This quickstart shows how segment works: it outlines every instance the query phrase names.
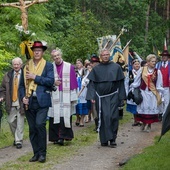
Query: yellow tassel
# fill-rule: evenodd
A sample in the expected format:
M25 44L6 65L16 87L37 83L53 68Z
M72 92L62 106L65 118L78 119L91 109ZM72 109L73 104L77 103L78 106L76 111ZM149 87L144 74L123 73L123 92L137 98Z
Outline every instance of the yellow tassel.
M32 52L31 48L33 44L33 42L31 41L27 41L27 45L26 43L28 50L29 54L32 59L33 56L33 50Z
M25 43L23 41L20 45L21 53L22 56L26 55L25 54Z
M28 40L29 41L24 41L20 44L21 54L23 57L25 54L25 49L27 46L28 52L31 58L33 57L33 50L32 52L31 48L33 44L33 42Z

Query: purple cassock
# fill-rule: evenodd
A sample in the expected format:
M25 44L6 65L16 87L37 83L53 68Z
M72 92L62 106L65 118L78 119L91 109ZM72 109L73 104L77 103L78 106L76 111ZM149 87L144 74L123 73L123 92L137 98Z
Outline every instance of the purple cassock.
M78 86L76 76L75 70L73 65L71 65L70 70L70 90L73 90L78 88ZM63 74L62 74L64 62L63 61L60 65L56 65L57 69L57 73L58 73L60 79L62 80L62 78ZM63 91L62 82L61 83L59 87L59 91Z

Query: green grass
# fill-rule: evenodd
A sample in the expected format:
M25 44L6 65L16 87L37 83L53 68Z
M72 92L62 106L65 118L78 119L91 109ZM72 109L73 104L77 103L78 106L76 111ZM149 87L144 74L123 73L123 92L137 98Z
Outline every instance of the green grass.
M93 132L94 126L95 125L91 125L90 127L82 129L81 131L79 130L75 132L75 138L70 142L65 142L65 144L66 145L62 146L55 145L52 143L48 145L47 154L47 161L45 164L37 163L29 163L28 161L32 156L32 152L28 153L28 154L17 159L17 160L5 163L3 167L1 167L2 170L6 170L10 169L15 170L22 170L43 169L49 169L49 168L54 166L55 164L67 159L68 158L78 153L78 150L83 147L89 145L89 143L92 144L97 141L97 133Z
M133 157L121 170L169 170L170 168L170 163L169 159L170 151L170 132L167 132L162 138L160 142L158 142L158 137L159 136L155 137L155 142L153 146L150 146L144 149L142 153Z
M28 161L32 156L32 151L14 161L7 162L0 168L3 170L29 170L36 169L34 170L43 169L49 169L58 163L65 161L69 158L77 154L80 148L87 146L97 141L98 135L93 131L94 127L93 123L90 127L79 130L74 132L75 138L70 142L65 142L65 146L61 146L50 144L48 145L47 154L47 161L45 164L37 163L29 163ZM154 145L149 147L145 148L141 154L133 156L128 162L128 163L119 169L124 170L169 170L170 164L169 160L170 150L170 132L167 132L162 138L158 144L158 137L156 137ZM0 148L11 145L13 141L13 138L10 131L9 126L7 122L5 117L3 116L2 127L0 134ZM125 123L133 119L131 114L125 113L123 118L120 122L120 126ZM27 122L25 124L24 139L28 139L28 127ZM75 120L75 116L73 116L73 123ZM48 123L47 126L48 129Z
M4 164L1 168L3 170L29 170L36 169L34 170L43 169L50 169L50 167L52 167L57 163L59 163L65 161L69 158L77 154L80 148L87 146L91 143L91 145L98 140L98 134L93 131L94 127L94 124L93 124L86 128L80 128L80 130L75 131L74 134L74 139L70 142L65 142L65 145L61 147L62 146L55 145L52 143L49 144L47 150L47 161L45 164L37 163L39 162L33 163L29 163L28 161L32 156L32 150L30 150L30 152L14 161L11 161ZM10 132L8 123L4 120L3 119L3 124L5 125L2 129L3 133L1 133L0 138L3 140L0 140L0 147L3 147L11 145L13 141L13 137L11 136L11 132ZM128 113L125 113L123 118L120 122L120 126L125 123L130 121L132 119L132 115ZM24 138L28 140L28 126L26 121L25 125ZM75 122L76 116L73 116L73 122ZM48 128L48 122L47 124L47 130ZM8 140L8 142L5 141Z
M5 115L4 114L1 122L0 137L0 148L3 148L9 146L13 144L14 138L10 130L9 124L8 124L7 120L7 116ZM24 140L28 139L28 132L29 134L28 125L26 119L25 119L24 134Z

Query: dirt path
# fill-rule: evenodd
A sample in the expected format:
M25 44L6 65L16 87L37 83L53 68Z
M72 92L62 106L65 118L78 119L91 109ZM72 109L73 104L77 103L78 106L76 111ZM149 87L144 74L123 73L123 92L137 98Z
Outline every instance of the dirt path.
M152 128L150 133L140 131L140 127L133 127L132 128L131 123L126 123L128 124L123 125L119 130L117 141L117 148L101 147L99 142L97 142L93 145L80 149L78 155L77 155L68 160L68 161L61 164L58 164L54 167L50 169L57 170L61 170L59 169L66 170L98 170L114 170L119 169L119 162L123 162L130 158L134 155L139 153L143 150L142 149L152 144L156 135L160 135L161 123L156 123L152 125Z
M152 125L152 128L150 133L142 132L140 131L140 127L133 127L132 128L131 123L128 123L120 127L117 140L117 148L101 147L99 141L92 145L90 145L79 150L77 155L75 155L67 160L64 161L64 163L58 164L51 168L53 170L81 170L79 169L86 170L92 170L90 169L99 170L115 170L119 168L119 162L121 162L130 158L134 155L139 153L143 150L142 149L152 144L153 140L156 135L160 135L161 125L161 123L156 123ZM16 149L16 148L12 146L1 149L0 150L0 167L5 163L9 161L15 160L20 157L32 151L32 149L29 141L24 141L22 149ZM77 127L74 126L73 129L77 131Z

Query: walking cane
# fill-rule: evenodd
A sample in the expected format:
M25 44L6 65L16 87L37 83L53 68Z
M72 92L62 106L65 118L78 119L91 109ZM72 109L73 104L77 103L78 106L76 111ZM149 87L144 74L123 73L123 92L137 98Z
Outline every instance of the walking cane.
M26 79L26 86L25 91L26 89L26 94L25 98L29 99L28 98L28 93L29 85L29 81L30 80ZM29 60L27 60L26 67L26 73L29 72ZM25 109L28 110L28 105L25 105Z

